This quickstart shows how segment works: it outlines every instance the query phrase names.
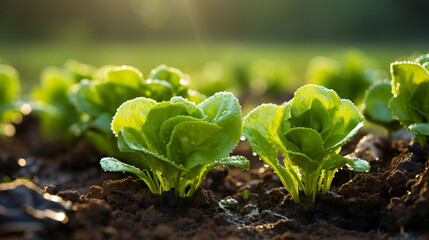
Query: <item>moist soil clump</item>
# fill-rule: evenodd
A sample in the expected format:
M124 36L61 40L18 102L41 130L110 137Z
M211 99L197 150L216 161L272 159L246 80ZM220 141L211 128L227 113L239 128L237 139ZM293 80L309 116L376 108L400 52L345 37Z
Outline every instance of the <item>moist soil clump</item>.
M4 225L10 223L11 216L5 214L13 201L14 194L2 194L0 210L0 238L7 239L265 239L429 239L429 175L428 166L429 146L422 146L401 140L391 141L385 138L365 133L359 134L343 148L343 153L365 159L371 163L371 170L366 173L355 173L345 167L337 172L329 192L323 195L317 194L314 204L309 196L300 195L301 202L296 204L286 190L277 176L252 154L251 149L242 141L234 152L248 156L252 163L251 171L242 171L236 168L220 167L211 171L192 198L178 198L172 190L161 195L152 194L143 182L134 176L120 173L115 174L102 172L97 162L102 156L87 142L78 142L74 144L37 142L38 134L33 127L18 126L17 137L10 139L0 139L0 176L3 183L18 178L24 178L34 183L31 194L40 203L47 196L57 196L67 219L56 224L37 215L32 219L26 209L39 207L32 201L21 201L15 213L38 224L38 229L25 230L22 219L15 220L18 231L6 231ZM36 140L37 148L26 143L30 136ZM48 152L49 146L61 151ZM51 202L40 206L58 205ZM25 124L33 126L29 119Z

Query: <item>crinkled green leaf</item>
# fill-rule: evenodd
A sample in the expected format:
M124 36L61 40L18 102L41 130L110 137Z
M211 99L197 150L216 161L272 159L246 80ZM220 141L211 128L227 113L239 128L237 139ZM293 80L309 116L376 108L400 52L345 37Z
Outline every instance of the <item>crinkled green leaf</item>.
M170 100L171 97L174 96L174 91L173 86L167 82L163 81L154 80L150 80L143 84L141 93L146 97L151 98L158 101L166 101Z
M325 149L328 150L335 149L339 148L345 143L359 131L359 129L363 127L364 119L362 115L356 107L350 100L342 99L340 104L333 113L331 129L328 134L325 138Z
M241 108L237 98L231 93L225 92L221 92L215 94L208 99L198 105L198 106L203 112L206 117L205 121L215 124L222 128L224 131L223 137L224 141L222 145L224 146L225 152L229 151L230 152L234 149L241 136L242 128L242 117Z
M389 100L394 96L391 92L392 86L390 81L385 80L381 80L373 83L370 87L366 92L364 99L365 106L363 112L365 118L372 122L374 122L384 126L389 129L394 130L400 127L399 123L393 115L392 110L388 106Z
M310 109L313 103L314 99L318 99L323 105L326 109L330 110L336 108L340 103L340 99L334 90L330 90L324 87L310 84L309 84L300 88L295 92L294 97L289 103L296 107L298 112L302 112Z
M414 111L418 112L420 116L417 118L416 116L414 119L415 122L429 122L429 75L428 78L426 82L422 82L414 92L409 102L409 107L412 108L408 111Z
M392 81L392 92L394 96L389 103L389 107L394 115L397 116L398 120L406 126L418 122L421 118L420 114L413 109L409 107L410 101L415 92L421 83L429 81L429 74L427 70L417 63L411 62L396 62L391 65Z
M166 156L165 157L161 151L150 143L141 132L133 128L125 127L121 131L118 137L118 147L121 151L130 152L139 152L147 154L157 159L174 166L178 169L183 170L189 170L183 166L180 162L176 162L172 161ZM156 163L149 163L149 165L156 165Z
M167 82L177 91L181 86L186 85L187 85L187 81L184 78L184 74L179 70L175 68L169 67L165 65L161 65L151 71L150 75L150 79L153 80L163 80Z
M188 116L182 116L178 115L180 116L173 117L163 122L160 129L159 134L160 139L163 145L163 146L167 147L167 145L170 141L172 133L175 127L179 124L184 122L193 121L199 121L196 118Z
M189 101L189 100L179 96L177 96L172 98L171 97L170 103L181 103L185 105L187 109L188 114L191 116L196 118L201 119L205 118L206 116L202 110L193 102Z
M215 94L205 101L198 105L203 111L208 118L207 120L212 123L214 123L222 127L229 128L234 128L228 124L234 123L232 124L237 125L237 118L241 117L241 108L237 99L232 93L225 92L221 92ZM241 120L240 122L238 125L241 125ZM239 130L242 128L240 127L237 129Z
M173 117L178 116L184 116L189 115L185 104L179 103L161 102L152 107L149 112L147 116L146 122L143 124L141 129L146 139L152 143L155 146L162 151L163 154L167 155L167 149L163 148L162 142L160 138L160 133L161 125L167 120Z
M272 162L272 164L278 164L276 149L285 149L281 145L281 140L280 140L276 130L279 122L276 118L276 113L280 110L280 106L272 104L263 104L250 112L245 118L243 124L243 132L247 140L252 147L253 151L257 152L261 156Z
M68 93L69 101L76 107L78 111L87 113L93 116L97 116L103 113L104 103L101 102L98 96L93 93L93 86L89 80L84 79L78 84L73 85L70 89Z
M228 147L230 139L228 139L225 130L215 124L205 122L193 121L188 121L179 124L175 127L172 133L170 142L167 146L167 153L169 158L175 162L184 165L187 169L191 169L196 166L201 164L205 165L215 161L228 155L233 150Z
M151 108L156 105L156 101L146 98L135 98L137 99L130 100L124 103L118 108L111 125L113 131L117 136L120 130L124 127L129 127L140 130L142 123L143 125L146 121L147 116Z
M318 132L323 135L326 135L326 132L330 129L331 125L330 114L328 110L319 99L316 98L312 100L311 107L308 109L303 111L299 111L297 106L294 105L290 108L286 108L290 110L289 117L285 118L283 129L285 132L292 128L299 127L310 128Z
M103 112L107 112L113 115L118 107L123 103L131 99L139 97L145 97L143 90L143 88L135 88L130 86L117 84L112 82L97 82L93 84L94 91L91 93L98 98Z
M297 152L304 154L308 157L311 162L315 162L319 161L323 158L324 154L324 150L323 141L319 133L313 129L307 128L293 128L284 135L288 142L293 143L296 148L292 151Z
M117 84L128 86L135 89L140 87L143 83L143 76L141 72L137 69L133 67L123 65L125 66L120 66L108 68L105 69L103 78L99 80L114 83L119 83Z

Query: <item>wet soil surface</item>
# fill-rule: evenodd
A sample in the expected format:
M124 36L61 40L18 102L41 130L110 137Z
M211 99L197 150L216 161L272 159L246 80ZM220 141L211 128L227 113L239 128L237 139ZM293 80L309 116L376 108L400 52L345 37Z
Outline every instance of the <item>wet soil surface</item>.
M367 173L354 173L345 167L337 172L329 192L324 195L317 195L315 204L307 196L301 195L301 203L295 204L276 175L259 161L245 142L240 142L234 153L244 155L252 160L252 168L249 172L233 168L218 168L209 172L202 185L192 198L177 198L172 191L159 195L152 194L142 181L131 175L104 173L97 164L102 156L88 143L83 141L67 144L58 141L44 142L33 126L34 120L29 121L17 129L17 135L11 139L0 138L0 191L0 239L429 239L429 174L428 165L429 147L398 140L394 141L370 134L360 133L343 148L342 154L347 154L368 160L373 168ZM12 183L5 183L18 178L22 180Z

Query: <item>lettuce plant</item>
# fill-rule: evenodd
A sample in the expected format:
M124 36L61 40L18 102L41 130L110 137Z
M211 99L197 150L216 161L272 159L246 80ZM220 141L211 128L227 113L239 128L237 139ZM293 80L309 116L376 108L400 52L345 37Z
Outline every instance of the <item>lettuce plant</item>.
M184 75L179 70L162 65L152 71L148 80L144 80L141 72L136 68L129 66L114 66L108 65L100 68L94 75L94 79L91 80L85 79L74 85L69 92L69 99L79 112L83 113L86 117L73 126L89 138L100 151L112 155L117 155L117 148L111 144L113 137L110 126L112 119L115 114L118 107L126 101L138 97L145 97L153 99L157 101L165 101L170 99L175 96L182 96L197 102L201 102L204 96L196 94L196 92L188 89L186 80L184 80Z
M34 88L32 92L32 108L34 112L39 118L42 132L46 138L56 139L60 139L68 141L72 141L81 136L82 133L79 123L85 116L75 108L75 106L69 101L68 94L73 85L77 83L82 79L92 79L96 69L94 66L82 63L72 59L68 59L62 67L49 66L42 70L40 77L40 85Z
M111 133L110 126L111 120L116 112L117 108L125 101L138 97L145 97L153 99L157 101L166 101L175 96L182 96L198 102L203 101L203 96L191 95L186 82L183 78L183 73L176 69L163 66L158 67L151 72L150 79L145 81L141 72L136 68L129 66L103 66L95 75L96 79L90 80L83 80L73 86L69 93L69 97L70 101L79 111L88 115L91 121L91 125L102 132L107 133Z
M419 58L414 62L396 62L391 64L392 88L393 97L389 100L389 107L392 111L392 112L404 127L408 128L413 133L417 135L413 140L423 145L428 143L429 131L429 71L429 59L428 54Z
M285 187L291 195L295 202L299 202L299 190L303 191L307 196L311 195L314 202L316 191L327 192L337 169L346 164L350 165L356 172L368 171L370 167L369 163L362 159L345 157L338 154L343 144L351 138L363 125L364 118L351 101L339 98L335 91L316 85L305 85L296 91L293 99L281 105L269 104L264 104L253 110L245 117L243 131L246 138L253 149L261 158L267 164L278 174ZM284 155L283 166L277 158L279 152Z
M134 173L144 181L153 193L160 194L173 188L178 196L183 197L192 196L205 177L208 171L219 165L230 165L242 168L249 168L248 160L240 156L227 157L239 141L242 131L242 120L241 109L238 101L232 93L222 92L216 94L198 105L182 97L173 97L170 101L158 102L151 99L142 97L127 101L119 107L112 121L112 130L118 138L118 146L121 151L139 153L141 158L130 165L121 162L113 158L103 158L100 162L102 168L107 171L120 171Z
M40 77L40 86L34 88L32 92L32 108L37 116L38 114L42 132L46 138L60 138L69 141L71 141L77 137L80 133L73 130L72 126L80 120L81 115L69 101L67 94L72 85L77 81L72 72L64 68L54 67L53 66L44 68Z
M10 135L5 130L6 124L15 121L20 115L18 110L18 99L20 91L20 87L19 76L18 72L11 66L3 64L0 64L0 134Z
M392 91L391 93L392 86L391 82L387 80L380 80L373 83L368 89L365 94L364 101L364 105L363 114L367 120L378 124L388 129L390 133L392 131L398 130L401 126L399 122L393 114L391 110L388 105L389 101L393 96Z

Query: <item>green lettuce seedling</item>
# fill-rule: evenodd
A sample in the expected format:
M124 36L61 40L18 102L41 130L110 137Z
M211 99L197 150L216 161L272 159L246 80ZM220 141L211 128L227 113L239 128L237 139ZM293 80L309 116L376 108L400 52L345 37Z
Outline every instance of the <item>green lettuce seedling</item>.
M267 164L278 174L285 187L291 195L295 202L299 202L299 190L303 191L307 196L312 195L314 203L316 191L327 192L337 169L346 164L350 165L354 171L362 172L370 169L369 162L356 158L348 158L338 154L343 144L351 138L363 125L364 118L351 101L339 98L335 91L316 85L305 85L296 91L293 99L279 106L272 104L264 104L251 111L245 118L243 132L252 148L261 158ZM284 155L284 167L277 158L278 152Z
M11 127L10 123L15 121L21 116L18 110L18 101L20 90L19 74L14 67L4 64L0 64L0 134L8 136L14 134L8 130L8 126Z
M73 74L65 68L53 67L46 67L42 72L40 78L40 86L34 88L32 92L32 107L35 114L39 116L42 132L46 138L58 138L71 141L80 134L73 131L72 126L80 120L81 115L69 101L67 94L72 85L77 81Z
M56 139L60 139L68 141L72 141L81 136L81 127L77 127L84 116L75 107L69 100L67 95L73 85L77 83L84 78L91 79L95 73L96 67L70 59L65 62L63 67L59 67L49 66L42 70L40 77L40 85L34 88L31 95L33 112L39 117L41 130L45 138Z
M373 122L382 126L386 128L391 132L402 128L399 122L393 114L391 110L388 105L389 101L393 96L391 91L392 87L391 82L387 80L380 80L373 83L370 87L365 93L363 114L367 120Z
M177 69L168 67L163 65L151 71L150 79L144 81L143 74L137 69L130 66L112 66L108 65L100 68L94 75L95 79L89 80L85 79L74 85L69 92L69 100L76 108L80 112L88 116L74 125L77 129L89 138L98 149L103 152L111 155L115 154L117 148L111 145L113 137L110 125L118 107L126 101L138 97L145 97L153 99L157 101L166 101L175 96L181 96L188 98L192 101L201 102L205 96L196 94L196 92L188 89L186 80L184 80L184 74Z
M112 158L103 158L100 162L102 168L107 171L123 171L134 173L144 181L153 193L160 194L173 188L178 196L183 197L192 196L205 177L208 171L219 165L230 165L242 168L249 168L248 160L240 156L228 156L240 139L242 127L242 118L241 109L238 101L232 93L222 92L216 94L198 105L181 97L174 97L169 101L158 103L151 99L141 97L126 102L119 107L112 122L112 130L118 138L118 146L121 151L139 153L142 158L129 165Z
M96 79L90 80L83 80L73 86L69 93L70 102L81 112L88 114L91 120L91 125L104 133L110 133L110 123L118 107L125 101L139 97L145 97L153 99L157 101L166 101L175 96L182 96L196 102L201 102L205 96L195 94L193 95L189 93L190 91L187 86L187 82L183 78L183 73L176 69L167 67L163 65L151 71L151 78L145 81L141 72L136 68L129 66L103 66L95 75Z
M428 71L429 65L429 58L427 55L421 57L414 62L396 62L391 64L392 88L393 97L389 100L389 107L403 126L409 129L413 133L417 135L413 140L423 145L428 143L429 138L429 75Z

